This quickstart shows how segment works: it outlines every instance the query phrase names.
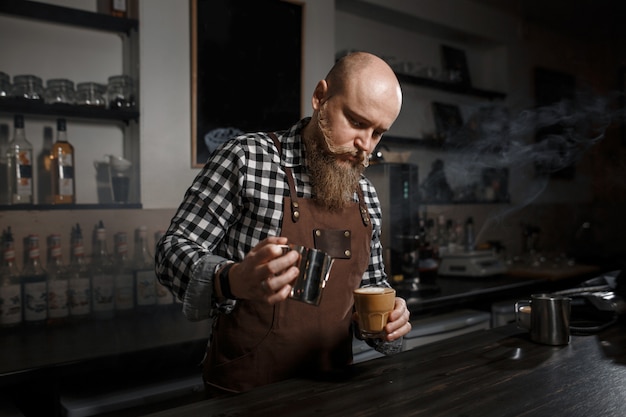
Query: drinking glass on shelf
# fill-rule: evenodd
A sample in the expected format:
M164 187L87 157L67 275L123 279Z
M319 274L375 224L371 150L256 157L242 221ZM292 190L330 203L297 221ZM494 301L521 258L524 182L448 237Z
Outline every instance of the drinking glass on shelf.
M44 92L42 81L42 79L34 75L15 75L13 79L13 84L10 95L16 98L32 100L43 100Z
M106 87L101 84L93 82L82 82L77 85L77 104L80 105L92 106L101 107L106 107L106 102L105 95Z
M76 100L76 93L74 88L74 84L71 80L65 79L49 79L47 82L47 87L45 95L45 102L49 104L75 104Z
M10 95L11 85L10 79L9 75L5 73L0 71L0 98L8 97Z
M135 106L135 101L134 86L132 78L126 75L116 75L108 78L107 95L108 107L112 109L133 109Z
M110 176L114 202L119 203L128 203L129 199L130 181L130 171L133 164L128 160L118 156L109 155L110 167Z

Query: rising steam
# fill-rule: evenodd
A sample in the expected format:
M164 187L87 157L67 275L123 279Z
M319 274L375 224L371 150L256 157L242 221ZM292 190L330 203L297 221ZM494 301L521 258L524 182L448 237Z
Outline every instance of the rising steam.
M551 105L523 111L513 118L504 107L493 106L477 109L463 128L458 131L449 139L450 147L463 153L465 160L469 156L472 163L485 164L491 167L507 167L513 169L533 164L537 167L543 167L546 172L555 172L576 163L589 148L603 139L607 129L614 122L622 122L624 113L610 108L613 101L608 97L597 96L587 93L580 93L572 100L564 100ZM497 159L483 157L490 154L497 154Z
M448 137L447 148L455 151L447 161L446 172L455 178L470 178L479 169L510 169L511 176L526 177L523 190L516 190L514 206L506 207L487 222L502 220L505 216L530 204L545 190L552 174L561 172L575 165L590 148L604 139L608 128L612 126L623 126L625 118L624 109L617 109L618 97L600 96L580 91L570 100L563 100L552 105L528 109L513 117L505 107L495 105L476 109L465 125L454 134ZM621 172L612 186L624 188L625 163L621 162L614 166Z

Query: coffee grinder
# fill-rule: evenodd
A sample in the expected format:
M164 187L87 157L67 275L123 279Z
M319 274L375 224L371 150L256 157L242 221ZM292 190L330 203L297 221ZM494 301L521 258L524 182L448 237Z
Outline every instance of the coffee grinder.
M371 164L367 169L365 174L375 186L381 204L382 214L382 221L381 240L385 267L390 283L400 291L405 290L415 293L425 288L419 281L419 254L418 250L420 242L419 233L419 199L418 166L413 164L401 163L382 163Z

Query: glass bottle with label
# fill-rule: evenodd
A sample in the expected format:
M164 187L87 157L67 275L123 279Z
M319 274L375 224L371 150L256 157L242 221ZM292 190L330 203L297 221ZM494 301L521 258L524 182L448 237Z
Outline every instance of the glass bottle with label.
M35 201L41 204L45 203L49 204L52 202L51 185L51 151L54 141L54 132L52 128L46 125L43 130L43 139L42 146L35 158L36 163L36 167L35 171L36 175L34 182L36 185L36 196Z
M97 319L108 319L114 317L115 299L114 272L113 263L108 252L106 238L106 230L101 220L95 230L91 270L92 302L92 309L93 317Z
M5 124L0 123L0 204L9 204L10 202L8 175L7 155L9 143L9 126Z
M472 217L468 217L465 223L465 232L464 236L465 252L472 252L475 248L474 222Z
M126 232L120 232L115 235L115 307L116 311L121 313L125 312L129 312L133 310L135 301L134 296L134 284L132 263L128 255L128 249L127 236Z
M44 324L47 318L47 274L41 264L40 256L39 235L32 234L27 237L25 244L25 259L22 277L24 324Z
M62 259L61 237L58 233L48 236L48 252L46 270L47 270L48 290L48 324L57 324L65 322L69 314L68 303L69 285L68 274Z
M68 142L67 137L66 120L61 118L57 120L57 140L53 145L50 153L51 165L51 192L53 204L71 204L75 202L74 151L74 147Z
M11 204L33 204L33 191L34 187L33 180L33 148L30 142L26 138L24 127L24 119L22 115L14 115L14 134L12 139L9 144L7 152L7 160L8 192Z
M124 18L127 17L127 4L126 0L110 0L111 4L111 15L118 17Z
M138 311L142 311L151 310L156 305L156 275L154 269L154 260L148 248L147 239L147 230L145 226L142 226L135 230L134 262L135 276L135 283L136 305Z
M5 327L18 326L22 321L22 307L21 280L21 276L15 261L15 252L13 236L10 227L2 232L2 262L0 265L0 326Z
M448 241L447 253L455 253L457 250L458 237L457 234L457 228L454 221L451 219L446 220L446 226Z
M448 246L449 242L448 229L446 223L445 214L438 214L437 229L436 233L437 237L436 240L437 246L437 250L440 257L448 252Z
M71 255L69 269L69 311L71 319L82 319L90 316L91 312L91 287L90 272L85 257L84 243L81 229L78 223L72 228L71 237Z
M159 306L166 306L174 304L174 296L171 291L167 287L160 283L157 278L156 283L156 304ZM164 231L158 231L154 233L155 244L155 248L158 243L164 234Z

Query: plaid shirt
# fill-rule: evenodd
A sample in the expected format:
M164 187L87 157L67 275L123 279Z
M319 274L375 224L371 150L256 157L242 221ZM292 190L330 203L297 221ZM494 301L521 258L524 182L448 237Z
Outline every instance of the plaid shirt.
M219 312L230 312L236 303L233 299L219 305L213 295L213 279L216 271L227 261L241 261L252 248L267 236L280 236L283 213L283 198L289 195L289 189L282 166L291 167L295 180L296 191L299 198L312 198L312 191L300 132L310 119L305 118L286 131L276 133L282 145L282 157L268 134L262 133L246 134L230 140L213 153L188 190L167 231L158 245L156 253L156 271L160 282L169 287L183 303L183 311L189 320L206 319ZM386 281L380 244L381 216L380 204L373 185L363 176L360 183L373 225L370 262L362 278L363 284Z

